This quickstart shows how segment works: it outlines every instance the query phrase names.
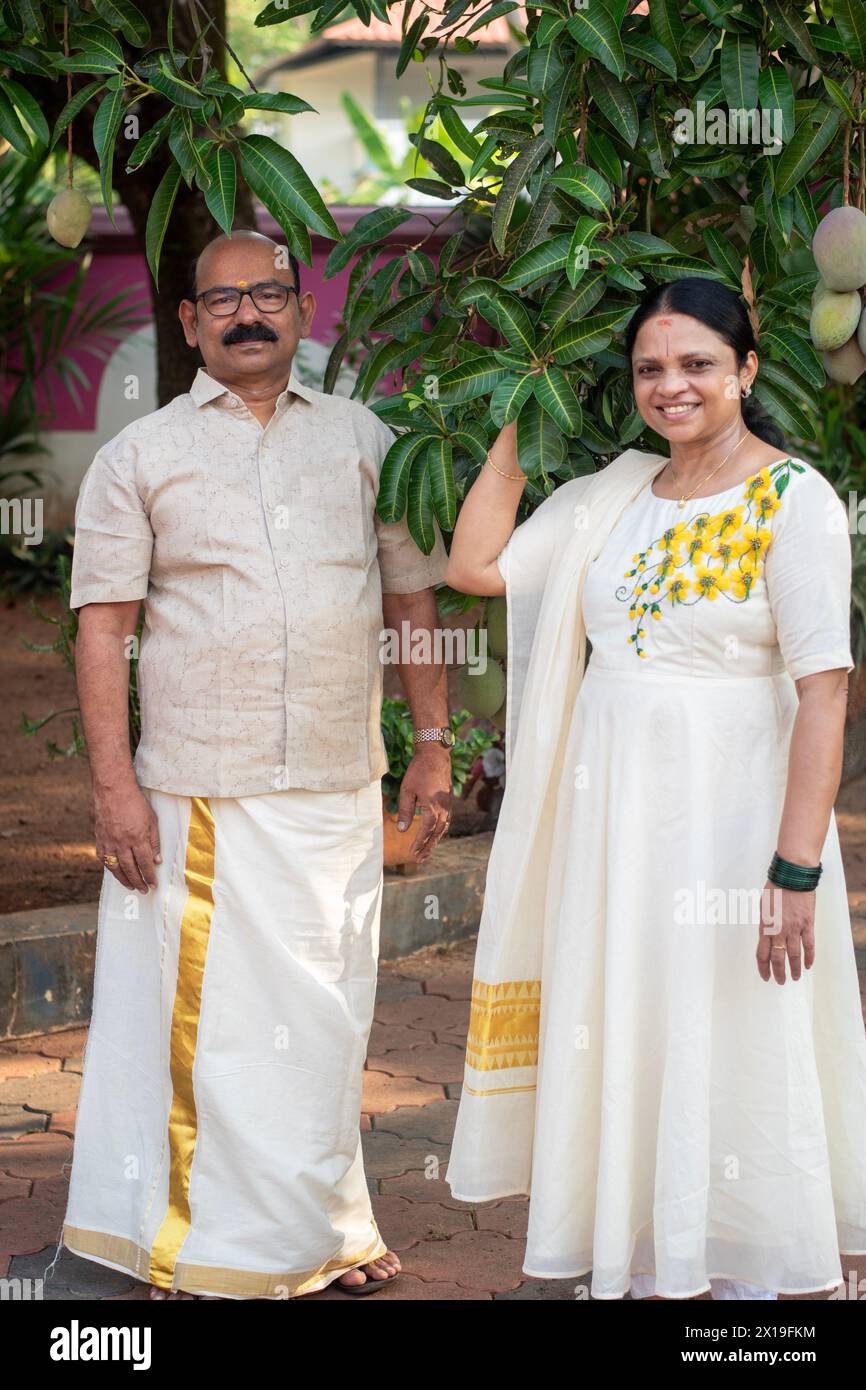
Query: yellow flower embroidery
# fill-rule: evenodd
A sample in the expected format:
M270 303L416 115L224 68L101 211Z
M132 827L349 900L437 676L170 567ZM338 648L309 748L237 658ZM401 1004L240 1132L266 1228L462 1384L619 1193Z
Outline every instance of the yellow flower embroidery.
M761 470L745 481L742 501L718 513L698 512L689 522L678 521L632 558L634 567L623 575L634 583L617 588L616 598L629 601L628 617L636 626L627 638L639 657L647 657L640 640L645 634L643 623L647 612L655 621L661 617L663 600L673 608L722 597L737 603L746 601L753 590L774 534L768 524L777 510L793 470L802 474L805 468L788 458ZM689 578L678 571L689 569Z
M727 590L730 585L730 579L720 571L712 570L706 565L695 566L696 580L696 588L701 595L711 600L716 598L720 592Z

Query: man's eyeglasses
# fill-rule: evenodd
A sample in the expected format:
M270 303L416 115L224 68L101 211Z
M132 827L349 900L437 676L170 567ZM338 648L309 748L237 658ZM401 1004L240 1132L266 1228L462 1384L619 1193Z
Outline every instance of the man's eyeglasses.
M244 291L234 287L213 287L195 297L194 303L201 299L209 313L215 316L229 316L237 311L245 295L249 295L256 308L265 313L275 313L285 308L290 293L299 293L295 286L288 286L278 282L261 282Z

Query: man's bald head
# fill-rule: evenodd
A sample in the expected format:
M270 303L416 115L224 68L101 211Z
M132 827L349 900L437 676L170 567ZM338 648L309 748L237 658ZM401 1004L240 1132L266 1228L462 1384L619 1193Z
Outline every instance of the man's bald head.
M190 263L188 270L187 298L194 301L201 288L207 288L210 268L214 263L219 263L221 249L246 244L251 247L259 246L268 253L274 265L278 256L285 258L288 249L254 228L241 227L233 229L231 234L222 233L212 239ZM300 275L299 264L295 255L289 250L288 257L295 286L300 294Z

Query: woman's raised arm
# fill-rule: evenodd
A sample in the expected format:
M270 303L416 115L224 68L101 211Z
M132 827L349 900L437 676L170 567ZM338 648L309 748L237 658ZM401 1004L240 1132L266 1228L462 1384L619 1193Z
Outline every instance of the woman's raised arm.
M495 560L514 531L516 514L526 480L517 462L516 421L511 421L502 428L489 452L491 463L485 463L464 499L452 538L449 561L444 581L459 592L489 596L505 594L506 586ZM519 475L515 478L504 478L503 474Z

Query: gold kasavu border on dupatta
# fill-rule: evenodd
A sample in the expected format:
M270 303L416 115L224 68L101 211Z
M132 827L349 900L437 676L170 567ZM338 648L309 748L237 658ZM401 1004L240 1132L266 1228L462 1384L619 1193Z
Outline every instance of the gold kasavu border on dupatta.
M193 1071L201 1007L203 977L214 906L213 891L215 851L214 817L206 798L192 797L185 863L185 879L188 891L181 924L176 989L172 1013L170 1045L170 1070L173 1094L168 1126L169 1156L169 1189L167 1210L151 1250L149 1281L161 1287L172 1287L177 1257L190 1227L189 1183L198 1130L198 1121L193 1084Z
M477 1072L504 1071L508 1069L536 1066L538 1057L541 981L537 979L488 983L475 978L472 983L470 1017L467 1039L466 1066ZM499 1089L525 1089L519 1086Z

